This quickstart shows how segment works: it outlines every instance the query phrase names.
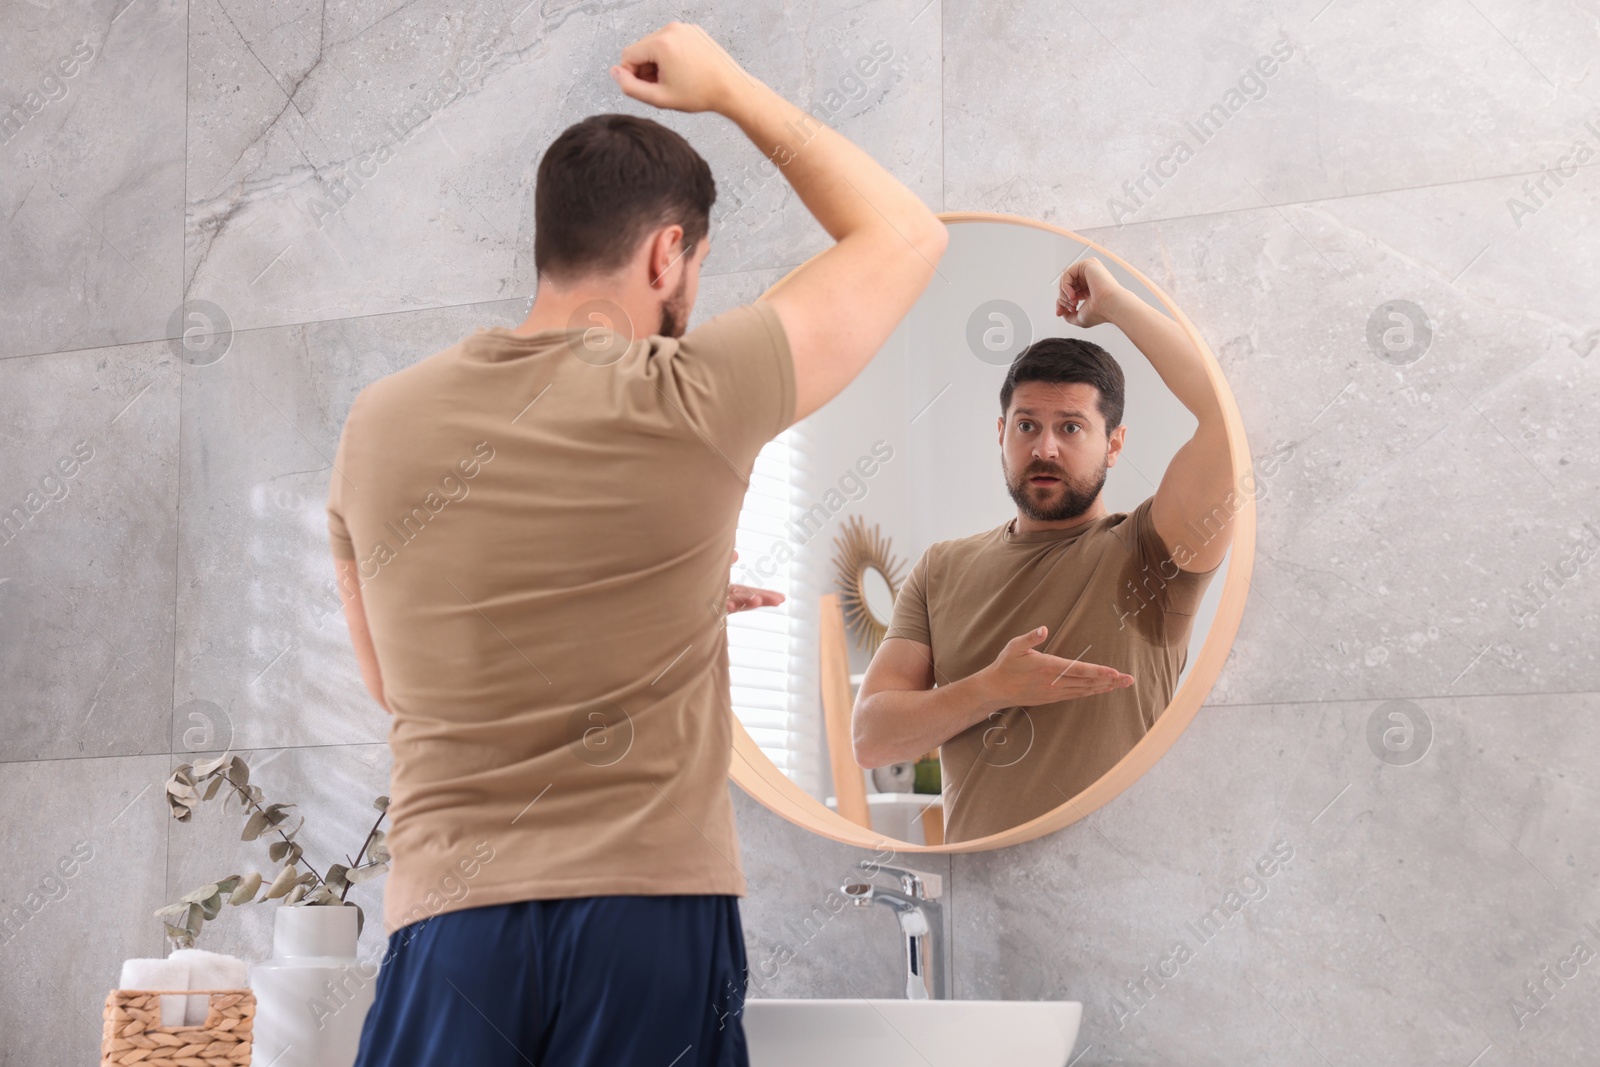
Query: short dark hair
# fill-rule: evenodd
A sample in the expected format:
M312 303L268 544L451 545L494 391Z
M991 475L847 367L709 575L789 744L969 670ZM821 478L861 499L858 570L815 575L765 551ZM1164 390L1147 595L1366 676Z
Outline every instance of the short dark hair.
M1122 423L1125 401L1125 378L1120 365L1104 348L1080 338L1064 337L1045 337L1031 344L1016 357L1010 366L1000 392L1002 415L1008 413L1015 386L1028 381L1089 384L1096 387L1099 393L1098 406L1108 434Z
M674 224L683 226L685 255L706 236L717 189L708 164L680 134L648 118L611 113L591 116L565 129L543 154L536 175L534 259L538 274L564 280L608 273L623 267L646 234L659 227Z

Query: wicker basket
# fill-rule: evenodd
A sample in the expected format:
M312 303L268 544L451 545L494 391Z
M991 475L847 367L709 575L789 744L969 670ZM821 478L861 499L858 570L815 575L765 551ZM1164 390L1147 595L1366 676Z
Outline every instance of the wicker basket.
M236 1067L250 1063L255 999L250 988L205 990L111 990L105 999L101 1067L219 1067ZM207 1020L201 1025L168 1027L161 1024L161 1000L162 994L209 995Z

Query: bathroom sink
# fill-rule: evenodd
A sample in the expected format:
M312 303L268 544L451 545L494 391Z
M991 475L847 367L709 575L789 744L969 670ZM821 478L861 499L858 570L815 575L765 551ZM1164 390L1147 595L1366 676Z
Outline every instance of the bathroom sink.
M752 1067L837 1067L841 1064L860 1064L875 1067L971 1067L983 1064L1003 1064L1007 1067L1066 1067L1075 1041L1082 1011L1081 1002L1028 1001L750 998L744 1001L743 1020Z

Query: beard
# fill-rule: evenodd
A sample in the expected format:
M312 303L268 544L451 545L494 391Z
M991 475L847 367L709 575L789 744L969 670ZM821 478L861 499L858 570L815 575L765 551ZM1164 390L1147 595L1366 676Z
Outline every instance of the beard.
M688 311L686 295L687 281L687 269L680 278L680 282L674 293L663 302L660 311L660 319L656 335L678 338L684 333Z
M1040 461L1032 463L1014 478L1007 468L1002 454L1002 470L1006 480L1008 492L1021 512L1033 521L1047 523L1067 520L1083 515L1098 497L1107 478L1108 467L1103 456L1097 472L1082 480L1075 480L1062 468ZM1047 487L1035 487L1027 480L1037 475L1048 475L1061 479L1057 484Z

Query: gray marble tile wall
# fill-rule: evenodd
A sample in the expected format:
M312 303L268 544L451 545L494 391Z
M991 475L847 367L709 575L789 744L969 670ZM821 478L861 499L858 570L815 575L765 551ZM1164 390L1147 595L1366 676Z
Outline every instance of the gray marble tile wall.
M1125 795L1071 828L1019 848L941 859L959 997L1080 999L1086 1006L1077 1065L1594 1063L1600 1043L1600 962L1570 963L1576 943L1600 954L1600 713L1595 547L1600 538L1600 78L1595 4L1333 1L1131 5L928 0L693 6L578 3L241 4L236 0L99 0L68 6L10 1L0 18L0 502L31 505L0 543L0 856L0 1064L55 1067L96 1056L100 1003L121 959L163 950L153 909L251 855L219 810L172 823L160 782L195 751L230 744L248 754L266 791L302 804L309 851L346 849L387 777L386 719L360 689L328 565L321 507L344 408L358 388L481 325L518 322L532 292L532 177L542 148L568 123L597 110L649 111L619 95L604 70L624 44L677 15L704 24L758 75L859 142L935 207L1025 214L1076 229L1137 265L1182 305L1217 353L1243 413L1255 458L1289 452L1258 490L1259 543L1242 630L1208 704L1171 753ZM734 789L752 892L744 908L754 996L897 996L896 932L882 915L817 908L863 853L806 835ZM693 139L723 189L697 320L755 296L825 242L784 183L760 180L754 151L716 116L654 115ZM1376 310L1397 299L1422 307L1434 331L1424 356L1403 366L1377 358L1367 335ZM270 911L226 912L201 942L219 951L266 955ZM1394 700L1420 729L1398 754L1371 739ZM850 65L881 40L895 57L874 79L854 80ZM175 341L196 325L232 331L224 348Z

